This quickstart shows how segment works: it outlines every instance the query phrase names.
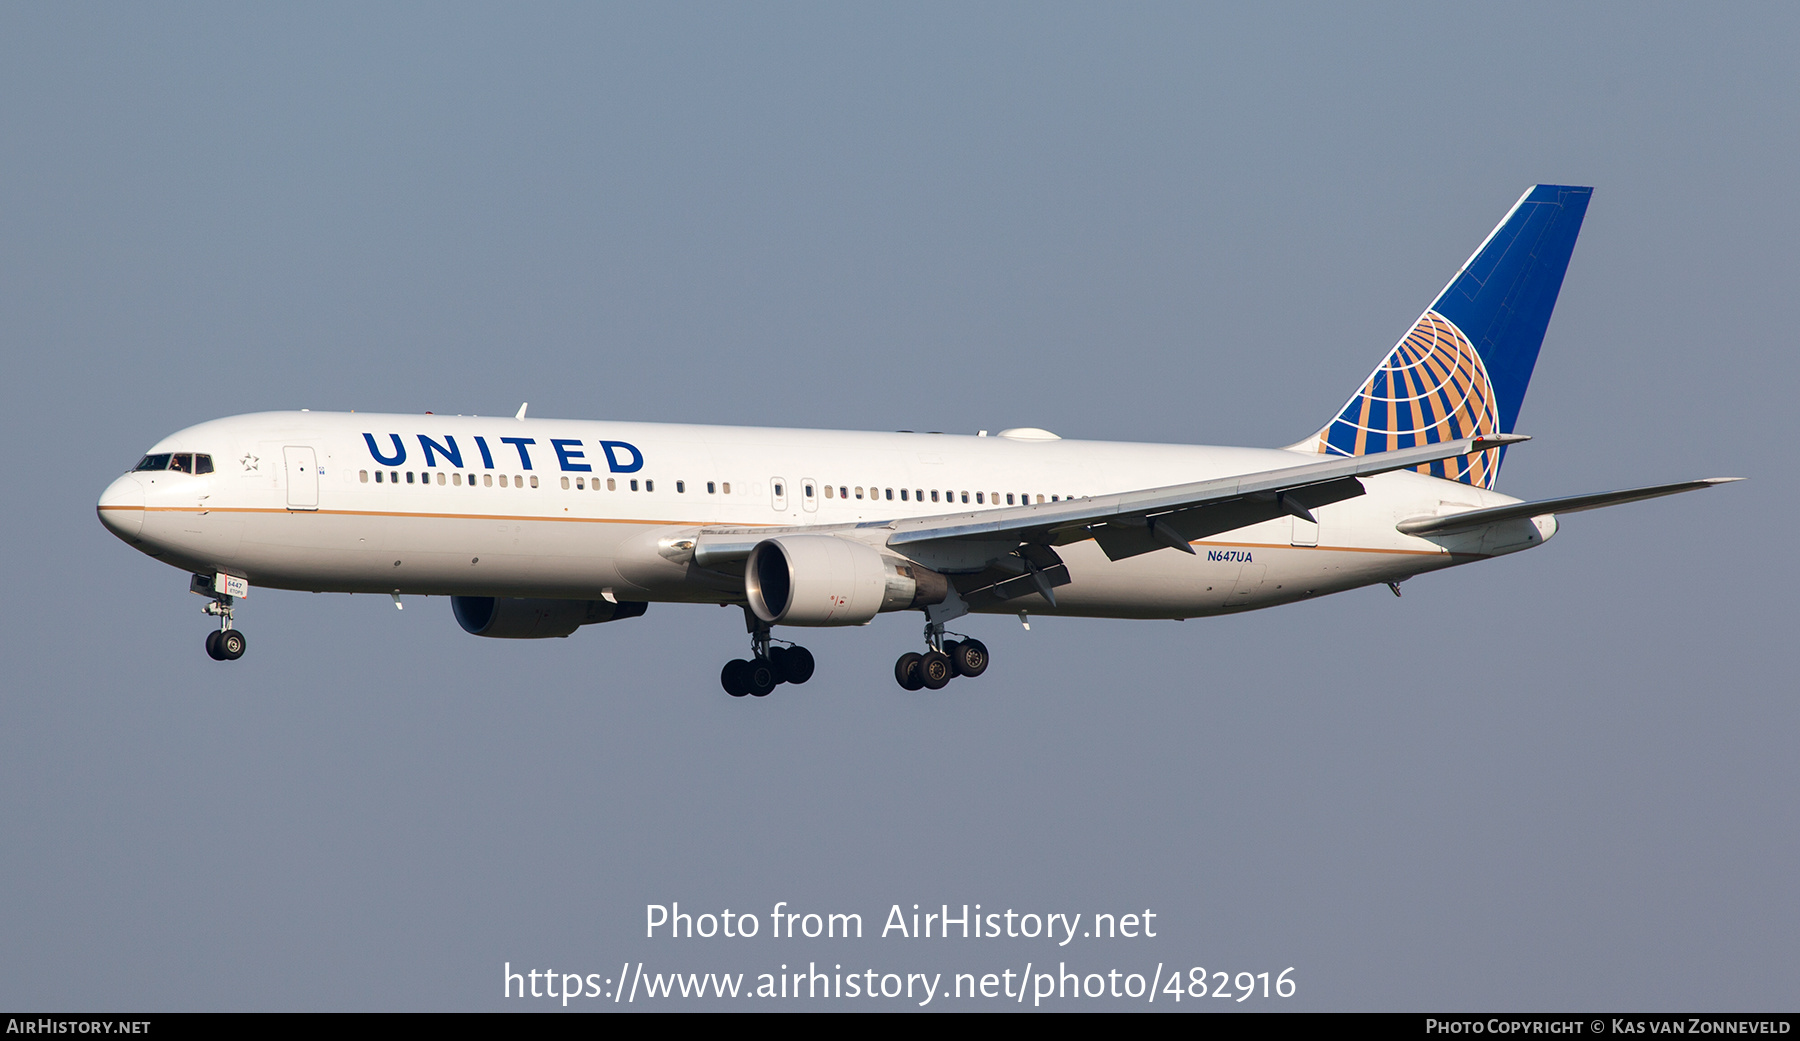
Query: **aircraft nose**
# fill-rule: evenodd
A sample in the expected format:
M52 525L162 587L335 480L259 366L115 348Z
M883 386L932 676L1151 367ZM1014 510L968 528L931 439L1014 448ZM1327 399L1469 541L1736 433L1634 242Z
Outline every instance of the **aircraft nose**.
M144 519L145 491L143 484L134 473L127 473L110 484L99 499L97 510L99 518L105 527L127 542L135 542L142 528Z

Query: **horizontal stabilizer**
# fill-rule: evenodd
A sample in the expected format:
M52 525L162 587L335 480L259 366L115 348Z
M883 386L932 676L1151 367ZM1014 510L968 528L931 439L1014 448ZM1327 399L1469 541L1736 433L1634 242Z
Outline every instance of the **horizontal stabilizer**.
M1711 478L1649 487L1572 496L1474 510L1446 516L1420 517L1401 521L1396 526L1402 533L1420 536L1439 535L1471 530L1502 521L1583 511L1670 495L1737 481L1743 478Z

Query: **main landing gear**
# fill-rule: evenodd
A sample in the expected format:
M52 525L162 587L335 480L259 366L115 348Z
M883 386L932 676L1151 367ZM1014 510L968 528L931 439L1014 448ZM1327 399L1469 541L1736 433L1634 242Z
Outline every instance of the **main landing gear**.
M811 678L815 670L815 659L807 649L796 644L773 647L769 624L761 622L746 608L747 627L751 633L753 655L751 660L735 659L725 664L721 671L721 684L727 693L734 697L752 696L765 697L780 683L803 684Z
M246 648L246 639L242 632L233 628L234 597L213 589L211 579L196 574L190 586L191 591L207 595L209 599L202 609L203 613L220 618L220 629L208 634L204 642L207 655L216 661L234 661L242 657Z
M980 641L966 637L960 640L945 640L945 626L940 622L928 622L925 628L925 639L928 649L924 654L909 652L900 656L895 665L895 677L900 686L909 691L923 689L938 690L946 686L956 676L974 678L985 672L990 660L987 648Z

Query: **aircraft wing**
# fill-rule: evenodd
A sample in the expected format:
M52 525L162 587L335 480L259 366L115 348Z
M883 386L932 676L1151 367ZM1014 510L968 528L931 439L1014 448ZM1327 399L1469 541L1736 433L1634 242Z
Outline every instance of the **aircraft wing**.
M1197 482L1062 501L856 524L791 528L706 528L687 545L695 564L711 570L740 563L761 540L781 534L828 534L881 543L932 569L956 575L961 596L971 607L1038 591L1054 606L1054 588L1070 582L1067 569L1053 547L1093 538L1114 561L1168 547L1193 554L1190 541L1290 514L1312 521L1311 509L1365 494L1359 478L1486 451L1530 439L1524 435L1496 434L1359 456L1333 457L1288 467Z
M1450 515L1413 518L1401 521L1395 527L1404 534L1423 536L1447 534L1474 529L1502 521L1548 515L1578 512L1685 492L1736 481L1742 478L1710 478L1641 488L1572 496L1473 510Z
M761 540L777 535L840 535L870 542L878 539L912 557L932 557L935 566L955 571L980 571L1025 545L1046 548L1094 538L1114 561L1167 547L1194 553L1188 542L1289 514L1311 520L1310 509L1362 495L1364 485L1356 479L1530 440L1522 434L1490 434L1485 438L1472 438L1358 456L1335 456L1313 463L1130 492L896 520L865 520L859 524L813 524L791 528L703 528L689 547L698 566L715 567L745 559ZM1043 563L1061 565L1051 552Z
M963 556L978 557L989 547L1010 554L1020 543L1047 547L1094 538L1114 560L1169 547L1192 553L1191 540L1289 514L1312 520L1310 509L1364 494L1358 478L1480 452L1529 439L1522 435L1489 435L1419 447L1351 457L1331 457L1318 462L1179 485L1055 502L865 524L860 527L890 527L886 545L910 554L956 557L959 546L977 551Z

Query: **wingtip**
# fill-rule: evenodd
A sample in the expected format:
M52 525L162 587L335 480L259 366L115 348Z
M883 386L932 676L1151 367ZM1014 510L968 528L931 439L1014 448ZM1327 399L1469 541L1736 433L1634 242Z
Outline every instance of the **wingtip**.
M1493 434L1481 435L1471 439L1472 444L1488 447L1501 446L1524 442L1531 440L1531 436L1527 435L1509 433L1507 434Z

